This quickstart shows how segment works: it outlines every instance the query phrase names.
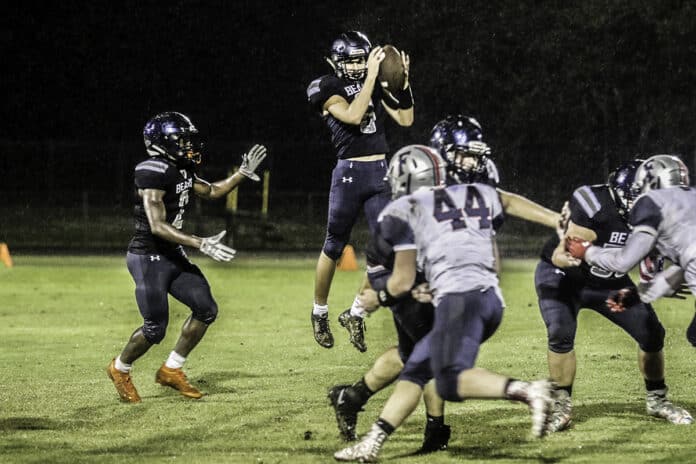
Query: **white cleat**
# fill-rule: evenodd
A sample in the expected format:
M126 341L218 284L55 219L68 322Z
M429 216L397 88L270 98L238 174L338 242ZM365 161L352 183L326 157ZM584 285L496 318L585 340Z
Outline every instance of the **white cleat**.
M334 458L339 461L367 463L377 462L379 453L388 436L378 425L373 424L371 430L356 444L334 453Z
M694 422L693 417L685 409L675 405L666 397L668 389L654 390L648 392L646 398L646 410L649 415L660 418L677 425L689 425Z

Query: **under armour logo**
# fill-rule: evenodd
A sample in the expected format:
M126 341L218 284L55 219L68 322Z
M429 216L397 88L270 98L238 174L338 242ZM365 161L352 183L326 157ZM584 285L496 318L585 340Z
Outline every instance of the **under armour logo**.
M342 177L342 182L345 183L352 183L353 181L352 176L350 177Z
M150 258L151 262L158 261L160 261L160 256L158 255L150 255Z
M554 270L554 273L559 274L564 276L566 273L560 269L559 270L558 268Z

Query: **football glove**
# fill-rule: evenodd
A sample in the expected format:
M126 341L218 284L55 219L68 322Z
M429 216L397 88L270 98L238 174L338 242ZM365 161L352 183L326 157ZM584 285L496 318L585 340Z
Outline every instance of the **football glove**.
M260 179L258 175L254 172L265 158L267 154L266 146L255 144L249 152L244 154L242 158L242 163L239 172L253 181L259 181Z
M611 312L622 312L641 301L635 288L622 288L624 289L617 290L610 293L606 301L607 306Z
M644 303L650 303L662 297L667 297L679 299L685 299L691 290L684 283L683 278L684 274L682 269L675 265L667 269L658 273L649 281L641 281L638 287L640 298Z
M570 254L574 258L582 260L585 256L586 250L593 245L589 241L576 237L566 237L566 249Z
M234 258L237 251L220 243L221 239L225 236L226 232L225 230L214 236L203 238L200 247L200 251L217 261L227 262Z

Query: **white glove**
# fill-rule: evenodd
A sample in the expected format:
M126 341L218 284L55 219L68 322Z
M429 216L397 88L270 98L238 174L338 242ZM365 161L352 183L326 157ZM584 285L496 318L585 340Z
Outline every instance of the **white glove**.
M254 172L267 155L266 147L262 145L256 144L251 149L249 152L243 155L242 162L239 172L254 181L259 181L260 179L258 175Z
M646 282L642 282L638 285L639 295L642 302L647 303L651 303L662 297L672 297L680 299L684 299L685 290L682 285L684 281L683 279L684 273L680 267L674 265L665 270L658 273L650 280Z
M226 231L223 231L212 237L203 238L200 247L200 251L217 261L227 262L234 258L237 251L220 243L221 239L226 235Z

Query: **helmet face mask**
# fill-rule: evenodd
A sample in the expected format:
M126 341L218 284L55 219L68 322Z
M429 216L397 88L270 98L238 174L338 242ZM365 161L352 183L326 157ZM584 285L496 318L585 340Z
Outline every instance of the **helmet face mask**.
M184 167L198 165L201 161L201 153L203 146L198 131L188 117L178 112L167 112L156 115L146 123L143 133L147 153L153 157L161 156L173 161L179 166Z
M410 145L402 148L395 153L390 161L386 176L391 188L393 199L412 193L421 188L431 188L444 184L446 173L444 160L431 148L423 145Z
M651 190L681 186L689 186L690 182L688 168L677 156L664 154L658 154L647 159L638 167L635 177L632 188L634 195L638 196Z
M340 35L332 44L330 56L328 60L338 77L358 81L362 80L366 77L367 71L367 59L372 47L370 41L363 33L356 31L350 31Z
M490 152L482 140L483 138L481 126L475 118L459 115L454 116L450 115L433 127L430 138L430 146L438 151L447 164L447 173L450 178L457 183L467 183L482 180L486 172L488 156Z
M634 190L634 182L637 170L644 160L641 159L635 159L621 165L610 174L607 184L619 214L622 218L626 219L632 206L634 201L637 196Z

